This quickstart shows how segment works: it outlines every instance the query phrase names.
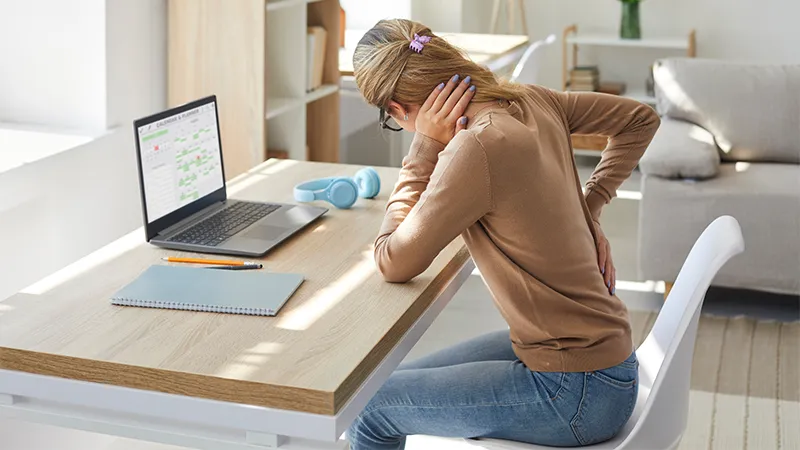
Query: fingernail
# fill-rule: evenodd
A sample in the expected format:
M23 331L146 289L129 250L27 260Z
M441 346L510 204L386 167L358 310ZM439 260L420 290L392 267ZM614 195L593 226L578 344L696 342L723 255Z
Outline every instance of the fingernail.
M471 82L471 78L472 77L468 76L464 79L464 83L467 84L469 84Z
M612 288L611 293L613 296L615 293L615 288L616 287Z
M475 92L476 91L476 87L477 86L474 85L470 86L469 90L472 92Z
M453 82L457 82L459 79L460 78L457 74L453 76L451 80Z
M442 90L443 89L445 85L444 83L440 83L437 87L438 90Z
M601 268L601 274L604 274L605 272L604 268L605 267Z
M467 117L462 117L459 119L459 123L463 125L465 125L467 122Z
M606 282L608 288L612 287L611 286L611 284L609 280L607 283Z

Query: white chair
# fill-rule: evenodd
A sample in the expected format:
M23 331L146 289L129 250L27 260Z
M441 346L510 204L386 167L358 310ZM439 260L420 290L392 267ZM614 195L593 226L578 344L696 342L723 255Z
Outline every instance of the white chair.
M516 66L509 80L513 82L524 84L538 84L539 74L541 67L541 63L545 48L556 41L556 36L552 34L543 39L532 43L524 52Z
M594 449L641 450L672 450L678 446L686 427L688 414L691 367L701 308L706 293L714 276L727 261L744 250L744 244L739 223L731 216L721 216L710 224L695 243L683 265L671 291L655 322L651 332L636 352L640 364L639 373L640 378L639 397L631 418L620 434L611 440L597 445L585 447ZM509 441L490 439L467 440L477 447L489 450L540 450L552 448Z

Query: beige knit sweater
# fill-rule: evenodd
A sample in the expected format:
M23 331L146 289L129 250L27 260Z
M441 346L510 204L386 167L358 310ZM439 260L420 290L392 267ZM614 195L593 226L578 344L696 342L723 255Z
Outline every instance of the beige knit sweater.
M531 370L553 372L591 371L611 367L625 360L633 350L626 307L616 296L610 295L598 265L593 218L599 217L601 207L615 196L617 188L630 175L661 122L652 108L623 97L593 93L562 93L531 85L526 97L499 110L490 110L473 118L468 129L457 134L447 146L417 133L401 170L399 180L388 202L385 218L375 245L375 261L387 281L404 282L423 272L443 248L461 234L500 311L510 327L510 334L516 356ZM610 140L583 194L577 172L570 139L572 133L609 136Z

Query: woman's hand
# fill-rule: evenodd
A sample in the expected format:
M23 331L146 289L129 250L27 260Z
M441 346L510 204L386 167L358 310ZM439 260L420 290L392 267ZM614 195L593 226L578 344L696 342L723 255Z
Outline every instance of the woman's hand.
M470 76L459 82L459 75L454 75L447 83L443 83L436 87L419 110L415 123L416 131L443 144L447 145L457 132L466 128L467 118L463 115L475 93L476 87L470 85Z
M616 272L612 259L610 245L599 223L595 219L593 221L596 232L597 238L598 263L600 270L610 294L615 294Z

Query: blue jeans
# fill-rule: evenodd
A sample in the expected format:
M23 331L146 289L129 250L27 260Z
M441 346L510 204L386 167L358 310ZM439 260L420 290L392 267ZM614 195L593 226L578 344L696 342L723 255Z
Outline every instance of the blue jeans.
M634 354L618 366L593 372L552 373L530 371L513 353L508 331L500 331L482 336L399 367L375 395L353 423L347 433L351 450L400 450L405 447L405 436L418 434L447 437L489 437L552 446L578 446L594 444L614 437L630 418L637 398L638 363Z

